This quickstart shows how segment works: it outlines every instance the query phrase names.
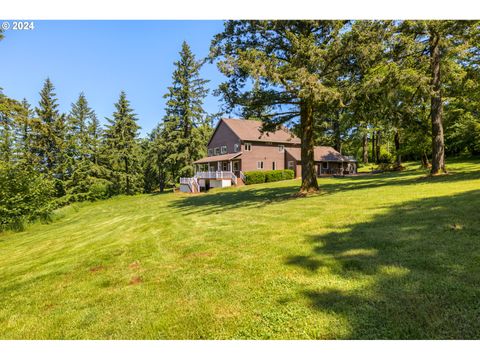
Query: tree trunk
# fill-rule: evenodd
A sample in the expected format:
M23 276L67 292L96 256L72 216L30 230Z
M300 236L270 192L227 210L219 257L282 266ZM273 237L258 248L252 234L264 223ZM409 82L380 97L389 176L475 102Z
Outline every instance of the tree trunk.
M363 137L362 147L363 155L363 162L364 164L368 164L368 138L367 134L364 134Z
M430 37L430 48L432 80L431 112L432 132L432 163L431 174L435 175L442 171L446 173L444 149L444 140L442 115L443 109L441 91L440 66L441 57L439 39L440 41L440 36L434 32Z
M157 158L158 176L158 183L160 192L164 192L165 184L165 174L163 170L162 169L163 164L162 163L162 159L160 155L160 153L158 153Z
M304 193L318 191L319 189L315 171L314 156L313 115L313 108L312 104L309 100L305 100L300 105L301 139L301 152L302 174L301 192Z
M428 157L425 150L424 150L422 154L422 167L424 168L428 168L430 165Z
M372 131L372 159L372 163L376 163L377 160L375 156L376 155L376 151L375 148L376 142L375 131Z
M342 153L342 147L340 129L340 125L338 120L336 119L337 120L333 120L333 129L335 138L334 149L341 153Z
M394 139L396 156L396 164L397 168L399 168L401 167L401 163L400 144L400 139L399 130L397 129L395 129Z
M378 130L376 133L376 137L375 141L376 141L375 147L376 155L375 155L377 163L380 162L380 153L381 147L380 143L381 137L381 130Z

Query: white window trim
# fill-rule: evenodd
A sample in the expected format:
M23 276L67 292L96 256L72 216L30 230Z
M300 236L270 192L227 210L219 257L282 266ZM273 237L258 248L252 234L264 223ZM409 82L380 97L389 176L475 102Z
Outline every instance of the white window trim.
M227 146L225 145L223 146L221 146L220 151L221 154L226 154L227 152Z
M263 161L257 161L257 169L259 170L263 170L264 168L264 166ZM261 164L261 167L258 166Z
M235 143L234 146L234 152L239 152L240 148L239 144Z
M321 168L324 169L328 170L329 168L329 162L323 162L321 164ZM324 163L328 166L325 167L323 165Z
M294 161L288 161L288 167L289 169L293 169L294 167Z
M220 154L220 148L219 147L215 147L214 150L214 154L215 156Z
M245 151L251 151L252 145L251 143L245 143L244 146ZM248 145L248 149L247 147Z
M285 146L283 145L278 145L278 151L280 152L284 152Z
M210 148L208 150L208 156L213 156L213 150L214 149Z

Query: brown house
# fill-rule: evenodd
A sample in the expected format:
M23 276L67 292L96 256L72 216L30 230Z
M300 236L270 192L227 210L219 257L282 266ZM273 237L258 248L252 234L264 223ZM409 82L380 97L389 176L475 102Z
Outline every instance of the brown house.
M272 132L261 132L262 121L235 119L221 119L218 123L207 146L208 156L194 162L196 173L194 178L180 178L180 190L187 192L198 192L201 188L224 187L244 182L244 171L261 170L275 170L292 169L296 177L301 177L300 139L284 127ZM342 155L331 147L325 146L315 146L315 163L318 176L330 174L339 174L352 173L356 171L356 162Z
M207 146L208 156L194 162L196 169L196 176L191 179L181 179L181 191L193 191L211 187L223 187L241 183L244 178L243 173L247 171L258 170L272 170L293 169L296 177L301 177L300 139L283 126L274 132L261 132L262 121L223 118L219 121ZM356 162L342 155L331 147L320 146L315 148L315 161L318 175L351 173L356 171Z

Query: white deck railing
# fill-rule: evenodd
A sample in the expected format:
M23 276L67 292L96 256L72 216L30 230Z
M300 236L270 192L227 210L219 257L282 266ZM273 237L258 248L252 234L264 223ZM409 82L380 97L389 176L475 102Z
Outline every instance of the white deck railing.
M180 184L184 185L188 185L190 189L190 192L194 193L195 192L200 192L200 187L196 178L195 177L191 178L182 178L181 176L180 180Z
M230 171L209 171L205 172L197 172L195 175L196 178L201 179L233 179L234 174Z

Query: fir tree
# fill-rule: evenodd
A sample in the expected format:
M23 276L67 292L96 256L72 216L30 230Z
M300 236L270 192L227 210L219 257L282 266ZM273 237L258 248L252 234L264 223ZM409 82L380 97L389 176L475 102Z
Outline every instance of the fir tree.
M35 123L34 136L34 150L39 158L40 160L41 169L43 172L52 174L54 172L56 165L56 158L58 154L58 145L59 139L55 136L59 133L56 130L56 124L60 118L56 96L53 85L49 78L47 78L41 91L39 105L35 110L39 120Z
M212 43L211 52L211 59L220 58L218 65L221 72L228 77L228 81L222 84L219 90L230 109L240 106L252 108L269 109L269 114L262 119L264 130L273 130L282 124L298 119L301 143L302 175L301 192L318 191L314 159L314 129L318 107L341 102L341 93L338 88L338 83L331 80L340 78L342 67L342 59L346 54L346 49L341 39L344 32L348 30L345 21L291 21L227 21L223 32L217 35ZM254 87L250 86L253 81Z
M163 121L164 142L168 143L168 160L174 177L181 176L193 176L193 162L201 157L204 148L206 144L200 128L204 131L208 123L206 113L203 108L203 102L208 92L205 86L208 82L200 77L200 71L203 61L197 61L188 44L183 42L179 61L174 62L175 68L172 78L174 83L168 88L168 93L164 96L167 100L166 105L166 114Z
M108 119L109 123L105 132L106 147L111 178L114 185L114 192L118 193L133 194L140 191L142 186L138 137L138 132L140 128L136 123L137 119L124 92L122 91L118 101L115 105L116 110L113 114L113 119Z
M82 92L75 103L73 103L69 116L68 131L69 129L68 140L69 148L68 152L72 158L71 178L67 185L69 194L77 200L92 199L96 197L92 192L92 187L96 187L100 183L104 183L106 174L105 169L98 163L100 139L101 133L98 120L94 112L89 106L85 96Z
M22 111L19 115L17 119L16 128L16 151L18 160L23 162L29 166L34 166L37 162L33 149L33 145L32 141L33 133L34 112L26 99L23 99L21 105L22 103Z
M15 140L16 136L15 131L15 126L17 119L21 114L23 110L22 105L17 101L6 96L0 92L0 160L7 162L13 162L15 153Z

